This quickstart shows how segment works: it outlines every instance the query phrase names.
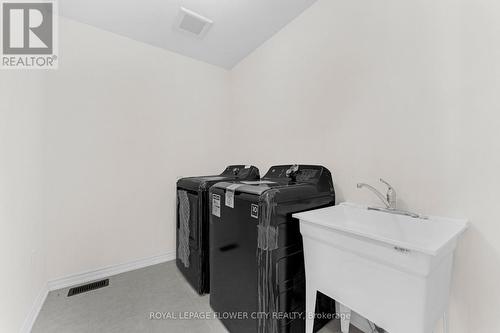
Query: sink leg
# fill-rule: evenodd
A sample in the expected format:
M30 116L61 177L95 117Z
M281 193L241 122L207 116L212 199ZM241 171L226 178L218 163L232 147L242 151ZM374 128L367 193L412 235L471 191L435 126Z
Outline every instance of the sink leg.
M344 333L349 333L350 319L351 314L351 310L347 307L340 303L339 304L339 313L341 317L341 332Z
M313 333L314 320L316 301L316 296L317 290L309 284L306 284L306 310L305 314L306 322L306 333Z
M443 315L443 333L447 333L449 332L448 329L448 318L447 313L446 311Z

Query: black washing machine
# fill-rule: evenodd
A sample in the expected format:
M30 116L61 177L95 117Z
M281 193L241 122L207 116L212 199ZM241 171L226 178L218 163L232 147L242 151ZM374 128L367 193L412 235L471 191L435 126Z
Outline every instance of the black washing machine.
M312 165L284 165L272 167L260 181L246 181L234 183L222 182L215 184L210 190L210 260L211 264L210 277L210 304L228 330L233 333L294 333L305 332L305 279L303 247L298 220L291 217L293 213L334 205L335 199L333 183L330 171L324 167ZM335 310L334 301L318 293L317 312L333 314ZM315 330L327 322L315 320Z
M214 184L221 181L244 180L259 180L259 171L255 166L233 165L226 168L220 175L215 176L193 177L183 178L177 181L177 225L176 230L177 240L176 247L177 251L176 262L178 268L193 288L200 294L209 293L209 218L208 189Z

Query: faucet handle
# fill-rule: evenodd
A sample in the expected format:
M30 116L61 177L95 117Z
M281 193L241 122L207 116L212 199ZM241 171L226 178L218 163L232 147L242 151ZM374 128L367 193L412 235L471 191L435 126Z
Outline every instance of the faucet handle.
M388 188L386 196L387 197L387 201L389 204L390 208L396 209L397 199L397 195L395 190L393 186L388 183L388 182L381 178L380 177L380 182L381 182L387 186Z

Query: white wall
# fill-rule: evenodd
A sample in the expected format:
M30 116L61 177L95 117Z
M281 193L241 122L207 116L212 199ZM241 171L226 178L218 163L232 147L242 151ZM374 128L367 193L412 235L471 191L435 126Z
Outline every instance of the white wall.
M0 299L0 332L19 332L25 319L31 311L33 303L46 283L43 214L42 138L45 83L42 72L8 71L0 71L0 260L1 264L0 275L0 285L2 289Z
M379 176L389 180L398 189L401 207L428 214L470 218L472 226L461 242L456 259L450 309L451 333L500 331L497 315L500 308L500 225L497 218L500 160L500 112L500 81L500 44L496 43L500 29L500 4L487 0L437 1L417 1L319 0L316 4L242 62L231 72L232 110L236 111L232 118L239 137L250 137L246 151L233 151L233 158L248 158L263 169L275 163L315 163L327 165L333 173L339 201L377 203L377 199L365 191L356 190L357 181L376 183ZM257 118L250 127L247 120Z
M62 18L60 24L60 69L49 73L50 92L46 120L46 176L49 183L46 190L48 234L48 266L49 280L84 271L167 253L175 250L175 181L181 176L221 172L227 161L222 152L220 125L227 107L228 79L227 71L160 49Z
M375 182L382 175L398 188L401 206L425 213L469 218L473 224L459 247L450 309L452 333L500 331L496 315L500 305L500 230L495 211L500 168L499 145L499 45L494 43L500 29L500 5L490 0L416 1L321 0L230 72L64 19L60 23L61 69L45 73L0 72L0 186L1 258L9 274L0 274L1 285L9 285L0 305L0 331L17 331L45 280L175 250L174 216L175 182L179 176L220 172L221 166L233 162L256 163L264 173L271 164L291 162L324 164L332 170L339 200L376 203L370 194L354 189L357 181Z

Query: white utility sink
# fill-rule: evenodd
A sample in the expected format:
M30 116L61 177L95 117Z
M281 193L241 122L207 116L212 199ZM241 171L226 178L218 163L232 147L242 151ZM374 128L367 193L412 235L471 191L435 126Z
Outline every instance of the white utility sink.
M347 203L336 206L300 213L292 215L300 220L300 230L303 237L306 278L306 312L313 313L316 291L320 291L384 329L390 333L431 333L448 306L453 259L453 255L459 237L467 227L467 221L447 218L431 217L423 219L370 210L365 206ZM312 333L312 320L307 320L306 333Z

